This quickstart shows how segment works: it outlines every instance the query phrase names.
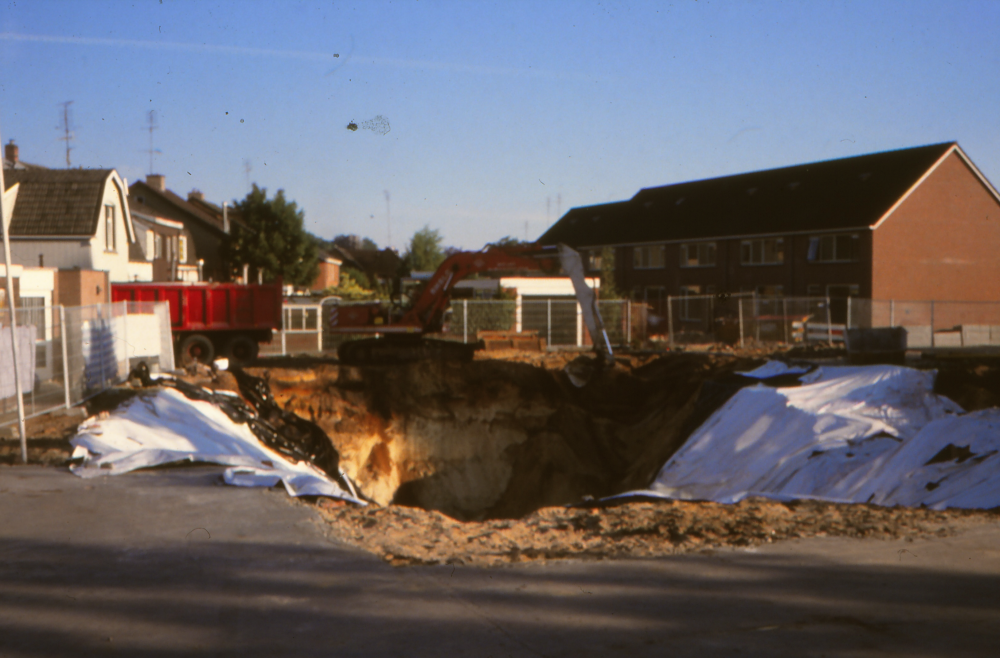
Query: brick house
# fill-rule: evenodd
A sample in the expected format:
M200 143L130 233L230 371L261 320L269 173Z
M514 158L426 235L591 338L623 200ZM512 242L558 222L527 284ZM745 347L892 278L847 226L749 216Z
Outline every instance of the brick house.
M145 181L137 181L130 186L129 193L133 203L144 208L142 214L181 223L185 234L191 238L190 253L196 254L202 269L202 280L224 282L231 280L230 264L226 262L227 247L231 239L228 213L224 210L206 203L199 192L194 191L189 199L185 199L165 187L165 177L161 175L148 175ZM212 208L218 208L219 212L214 212Z
M538 240L543 244L565 243L584 251L590 270L598 270L602 248L613 247L618 287L662 310L664 297L754 291L763 296L828 296L835 299L857 296L874 299L1000 301L1000 195L957 144L952 142L644 189L627 201L571 209ZM845 304L831 305L839 316Z

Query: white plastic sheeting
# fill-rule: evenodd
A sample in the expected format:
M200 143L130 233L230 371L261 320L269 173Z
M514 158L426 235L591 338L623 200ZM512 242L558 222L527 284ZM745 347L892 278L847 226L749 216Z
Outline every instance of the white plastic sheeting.
M173 388L144 391L104 418L93 417L84 422L71 442L75 447L73 458L84 460L70 470L83 478L118 474L141 468L186 461L212 463L232 466L224 472L224 482L238 486L273 486L282 481L290 496L317 495L333 497L363 504L352 492L347 492L314 465L305 462L293 463L261 443L246 424L235 423L218 407L209 402L189 399Z
M782 499L808 498L842 502L869 502L884 505L979 508L1000 507L1000 408L965 414L956 403L932 392L935 373L895 366L862 366L858 367L822 367L802 377L809 382L799 387L771 388L761 385L741 389L700 427L662 469L649 489L630 493L663 497L735 502L751 495ZM783 374L781 366L771 366L765 376Z

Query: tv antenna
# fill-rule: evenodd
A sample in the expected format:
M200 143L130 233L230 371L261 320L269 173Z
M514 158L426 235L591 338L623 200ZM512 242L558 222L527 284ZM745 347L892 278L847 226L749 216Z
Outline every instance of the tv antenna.
M159 150L154 148L153 133L159 127L156 123L155 110L148 110L148 124L147 129L149 133L149 147L148 151L149 157L149 174L154 174L154 154L162 152Z
M68 169L71 165L70 152L72 148L70 143L75 137L72 127L70 116L69 107L74 101L61 102L63 108L62 119L62 125L56 128L63 130L64 136L59 138L60 141L66 142L66 165Z

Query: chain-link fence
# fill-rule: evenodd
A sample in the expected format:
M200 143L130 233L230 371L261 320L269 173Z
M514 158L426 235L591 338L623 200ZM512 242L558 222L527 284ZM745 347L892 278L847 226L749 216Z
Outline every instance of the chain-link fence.
M332 345L332 341L325 335L323 319L324 304L285 304L282 308L282 329L276 332L271 342L260 346L260 356L270 356L296 354L313 354L322 352L326 346Z
M911 301L851 299L849 305L852 328L902 327L907 331L907 348L967 348L1000 347L1000 302Z
M15 309L19 352L19 370L26 417L36 416L60 408L71 407L124 380L131 368L140 361L145 361L153 371L171 371L175 368L168 306L166 302L119 302L82 307L40 306ZM0 427L17 421L11 327L9 311L5 309L0 312Z

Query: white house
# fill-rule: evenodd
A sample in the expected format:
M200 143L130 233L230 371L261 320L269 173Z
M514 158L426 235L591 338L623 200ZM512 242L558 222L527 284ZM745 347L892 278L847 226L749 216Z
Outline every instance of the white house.
M39 169L9 169L5 171L5 187L19 186L10 227L12 262L31 267L107 271L110 281L130 281L140 274L146 280L151 279L151 269L147 268L140 273L130 266L130 249L137 254L143 251L137 242L127 200L127 186L114 169Z

